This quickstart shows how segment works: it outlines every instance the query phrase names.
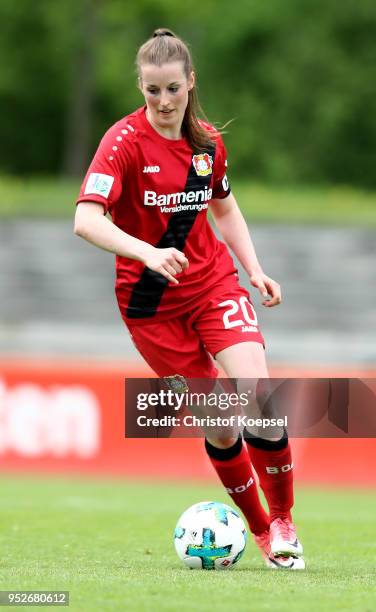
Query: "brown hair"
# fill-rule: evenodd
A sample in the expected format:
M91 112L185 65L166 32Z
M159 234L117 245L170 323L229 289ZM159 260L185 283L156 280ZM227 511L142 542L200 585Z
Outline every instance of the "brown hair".
M187 80L194 69L190 53L187 45L170 30L161 28L154 31L153 36L142 45L137 54L136 63L139 76L140 76L142 64L152 64L159 66L165 63L176 61L182 61ZM188 92L188 102L183 121L182 127L182 131L194 151L198 151L213 147L214 143L214 139L206 129L199 122L198 113L206 119L199 102L195 86Z

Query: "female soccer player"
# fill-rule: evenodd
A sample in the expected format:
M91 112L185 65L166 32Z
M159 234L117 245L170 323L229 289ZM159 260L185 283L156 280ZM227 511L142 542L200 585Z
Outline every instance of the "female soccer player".
M227 247L217 239L207 220L207 210L209 205L218 230L249 276L250 283L261 292L264 306L269 308L281 303L280 286L264 273L258 261L245 221L231 192L227 176L226 152L220 133L209 124L198 118L199 108L191 57L186 44L169 30L160 29L138 50L137 61L139 87L145 99L145 105L116 123L105 134L92 161L81 188L75 219L75 233L98 247L116 254L116 293L121 314L140 353L159 377L215 378L218 374L212 356L230 378L268 378L262 337L248 291L239 285L237 273ZM244 444L242 436L223 439L209 436L205 441L205 447L213 466L227 491L244 514L267 566L273 568L303 569L302 546L296 536L290 513L293 503L293 483L291 454L286 431L280 440L268 440L246 433ZM252 463L257 473L269 507L269 516L260 504ZM112 222L105 216L110 213Z

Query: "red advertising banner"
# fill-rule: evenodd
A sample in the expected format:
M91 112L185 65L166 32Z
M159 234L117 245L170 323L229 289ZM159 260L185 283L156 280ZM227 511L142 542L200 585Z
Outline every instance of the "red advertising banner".
M124 439L124 379L151 375L150 370L128 363L53 361L7 359L0 361L0 468L2 472L71 473L120 476L136 478L187 479L203 480L216 479L204 450L202 439ZM376 445L374 439L293 439L295 476L298 483L349 486L375 486L376 476L370 468L376 462ZM318 370L308 372L291 368L273 369L272 376L325 376L329 373ZM353 370L344 372L330 371L331 376L373 377L374 372Z

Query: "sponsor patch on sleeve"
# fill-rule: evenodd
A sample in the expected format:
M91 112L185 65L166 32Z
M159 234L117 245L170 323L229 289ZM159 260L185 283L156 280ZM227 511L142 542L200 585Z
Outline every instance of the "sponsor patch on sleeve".
M86 184L84 194L96 194L108 198L110 191L114 181L114 177L109 175L98 173L91 173Z

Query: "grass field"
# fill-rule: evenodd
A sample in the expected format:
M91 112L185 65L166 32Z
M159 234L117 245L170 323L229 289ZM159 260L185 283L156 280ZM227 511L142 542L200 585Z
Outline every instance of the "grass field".
M309 223L345 225L376 226L376 194L347 187L338 187L270 186L255 184L250 181L232 181L233 191L244 214L250 222ZM28 179L0 177L0 218L17 218L21 217L72 218L74 211L74 205L79 189L79 182L60 179Z
M191 485L140 484L117 481L85 481L62 479L34 479L1 477L0 580L2 590L24 589L70 590L70 610L88 612L106 610L140 612L189 611L287 611L291 612L347 610L364 612L373 610L376 596L375 573L376 540L375 535L376 492L299 490L296 497L295 517L306 552L307 570L303 572L284 572L269 570L263 567L260 554L250 539L242 559L234 569L226 572L190 571L181 564L174 551L172 540L173 529L181 512L192 503L206 499L228 501L219 487Z

